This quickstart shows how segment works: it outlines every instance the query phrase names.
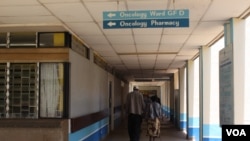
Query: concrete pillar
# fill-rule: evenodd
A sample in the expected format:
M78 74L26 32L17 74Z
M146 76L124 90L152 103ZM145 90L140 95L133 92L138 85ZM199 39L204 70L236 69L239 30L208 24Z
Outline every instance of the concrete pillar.
M200 63L195 61L189 60L187 64L188 65L187 69L187 73L188 77L187 82L188 91L187 96L187 105L188 105L187 109L188 113L187 115L188 121L187 128L187 133L188 139L192 139L199 140L199 70L197 67L197 63Z
M185 105L187 105L186 98L186 68L180 68L179 71L179 79L180 95L180 126L180 130L185 131L186 131L187 123L187 109L186 111L187 106Z
M180 119L180 99L179 84L179 75L178 71L174 73L174 112L175 126L179 128L180 124L180 121L179 123Z
M219 123L219 91L218 87L219 83L218 68L218 63L219 57L218 59L219 50L213 49L212 51L212 47L207 47L205 46L200 48L200 68L202 68L200 74L201 74L200 81L200 87L202 91L200 93L200 97L202 97L201 104L200 102L200 107L204 107L199 111L203 114L199 117L201 118L200 129L200 133L202 132L201 136L200 137L200 141L220 141L221 139L221 129Z
M170 85L170 92L169 96L170 102L170 122L171 120L174 124L175 120L175 108L174 110L175 99L174 94L175 96L174 85L174 76L171 76L171 79L169 87Z
M165 93L164 100L165 98L165 103L162 108L163 108L164 116L167 116L165 117L170 118L170 81L166 81L164 84L164 87L163 88L165 89Z

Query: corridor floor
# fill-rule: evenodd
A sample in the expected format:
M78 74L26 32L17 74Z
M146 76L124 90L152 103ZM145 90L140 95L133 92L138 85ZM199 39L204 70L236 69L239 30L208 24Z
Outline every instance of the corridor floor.
M175 127L174 126L168 119L164 119L161 125L161 134L160 138L156 138L155 141L187 141L186 136L186 135L184 132L180 131ZM117 128L108 135L103 141L129 141L129 139L126 124L125 124ZM142 132L140 141L149 141L149 137L147 136L146 135L146 122L144 122L142 126Z

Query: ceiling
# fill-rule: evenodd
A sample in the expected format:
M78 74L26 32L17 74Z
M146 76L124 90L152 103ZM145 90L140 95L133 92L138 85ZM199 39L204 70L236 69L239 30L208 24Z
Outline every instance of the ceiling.
M83 41L86 45L97 53L111 66L118 72L122 74L129 80L141 79L144 80L162 80L166 79L180 68L184 66L186 61L196 57L201 46L212 44L214 40L223 35L223 24L227 22L231 17L244 17L244 14L249 12L250 0L0 0L0 32L19 31L69 31ZM149 10L178 10L181 9L189 9L189 27L163 28L133 28L103 29L103 11L126 11Z

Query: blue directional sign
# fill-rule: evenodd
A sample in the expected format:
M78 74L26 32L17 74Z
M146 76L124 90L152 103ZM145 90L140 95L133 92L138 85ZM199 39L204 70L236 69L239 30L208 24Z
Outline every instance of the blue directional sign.
M151 19L147 19L145 20L116 20L104 21L103 24L104 29L124 28L159 28L176 27L188 27L189 25L189 20L187 19L155 19L149 20Z
M127 11L107 11L103 12L103 27L104 29L125 28L162 28L173 27L177 28L178 27L189 27L189 10L183 9L185 10L155 10Z

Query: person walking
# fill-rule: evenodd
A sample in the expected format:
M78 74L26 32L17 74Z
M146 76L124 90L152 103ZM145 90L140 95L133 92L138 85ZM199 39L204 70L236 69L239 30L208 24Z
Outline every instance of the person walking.
M160 128L161 122L160 124L160 119L162 115L161 105L158 103L157 98L156 96L152 96L151 98L152 102L149 107L148 111L149 115L147 122L147 134L149 137L149 141L153 141L156 139L154 138L160 137Z
M145 104L143 96L139 91L139 88L136 86L134 86L132 92L128 93L126 101L126 111L128 115L128 132L130 140L131 141L139 141L140 139L141 130L141 126L143 118L142 116L145 111Z

